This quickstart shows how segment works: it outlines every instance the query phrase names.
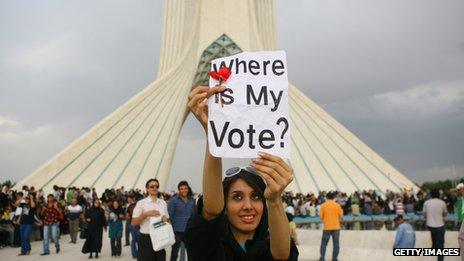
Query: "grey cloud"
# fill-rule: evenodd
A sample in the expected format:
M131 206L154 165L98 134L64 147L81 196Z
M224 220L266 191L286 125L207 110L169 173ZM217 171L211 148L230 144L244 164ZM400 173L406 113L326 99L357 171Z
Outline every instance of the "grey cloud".
M381 155L413 180L422 181L442 176L448 178L450 162L455 162L458 175L463 176L464 154L462 84L464 80L464 12L464 2L459 0L387 0L383 1L281 0L277 2L277 26L279 47L287 52L290 80ZM0 119L10 119L9 126L0 123L0 171L2 176L18 180L43 163L155 79L161 39L162 1L117 1L113 0L68 2L58 1L23 2L10 0L0 3L0 98ZM204 147L204 135L196 122L190 116L185 124L178 144L168 188L174 188L180 179L192 180L195 190L199 190L203 154L197 150ZM246 160L226 160L225 167L247 164Z

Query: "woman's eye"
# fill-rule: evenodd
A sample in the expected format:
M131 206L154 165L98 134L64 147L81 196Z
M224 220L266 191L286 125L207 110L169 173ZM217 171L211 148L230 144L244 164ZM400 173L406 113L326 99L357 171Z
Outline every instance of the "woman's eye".
M238 195L233 195L232 199L233 198L235 200L241 200L242 198L242 196Z
M259 201L257 200L261 200L261 196L259 195L254 195L250 198L252 198L252 200Z

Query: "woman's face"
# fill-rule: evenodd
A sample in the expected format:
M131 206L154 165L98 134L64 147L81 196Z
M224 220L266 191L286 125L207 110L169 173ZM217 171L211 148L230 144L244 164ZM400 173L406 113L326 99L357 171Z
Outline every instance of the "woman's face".
M254 189L241 179L238 179L231 184L227 197L226 204L226 214L232 227L243 233L249 233L254 231L259 224L263 213L264 204L263 203L262 198L258 192L254 191Z
M188 196L189 191L189 187L185 185L183 185L179 187L179 194L180 196L185 198L186 197Z
M118 201L113 201L113 205L112 203L113 207L114 208L116 209L119 208L119 204Z

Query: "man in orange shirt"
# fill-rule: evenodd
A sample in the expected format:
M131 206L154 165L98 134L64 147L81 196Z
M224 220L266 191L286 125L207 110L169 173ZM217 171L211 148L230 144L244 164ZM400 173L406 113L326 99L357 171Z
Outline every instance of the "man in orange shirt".
M326 248L331 235L333 242L333 249L332 260L337 260L339 252L339 239L340 231L341 227L340 222L343 216L343 211L340 205L334 201L334 192L329 192L326 196L327 201L323 203L320 208L320 217L323 222L323 231L320 250L320 261L324 260L325 256Z

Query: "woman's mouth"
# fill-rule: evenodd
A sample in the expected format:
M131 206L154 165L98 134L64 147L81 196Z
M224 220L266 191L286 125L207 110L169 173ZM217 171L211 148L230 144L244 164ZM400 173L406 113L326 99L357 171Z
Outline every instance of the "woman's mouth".
M244 223L248 224L252 224L253 223L255 219L255 215L239 215L240 220Z

